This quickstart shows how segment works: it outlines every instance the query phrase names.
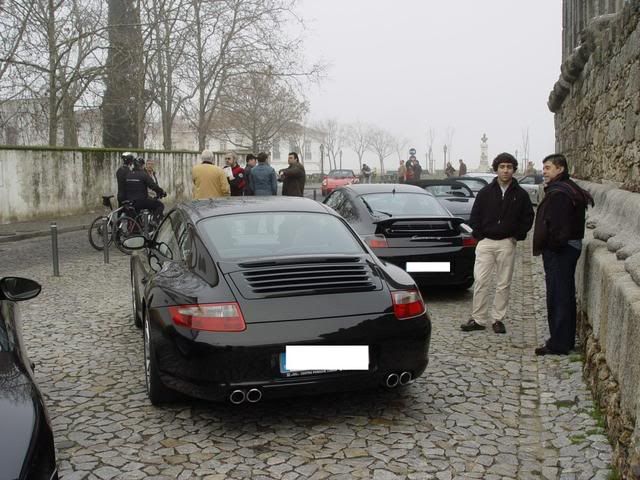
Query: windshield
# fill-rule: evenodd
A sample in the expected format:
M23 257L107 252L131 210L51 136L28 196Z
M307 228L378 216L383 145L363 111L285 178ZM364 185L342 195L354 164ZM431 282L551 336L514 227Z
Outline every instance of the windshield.
M456 179L456 180L468 186L472 191L476 191L476 192L482 189L488 183L481 180L472 179L468 179L463 177L460 177Z
M354 177L354 174L352 170L333 170L329 172L329 177L334 178L345 178Z
M362 246L340 219L332 215L319 213L297 212L262 212L246 214L227 215L203 220L197 224L204 236L208 238L222 260L253 259L263 257L297 255L325 255L340 254L357 255L365 252Z
M466 188L460 186L454 185L430 185L423 188L428 192L436 196L441 197L471 197L471 191Z
M435 198L430 195L418 193L398 193L387 192L362 195L361 198L369 207L374 215L381 214L391 216L449 216L449 212L443 207L438 202Z

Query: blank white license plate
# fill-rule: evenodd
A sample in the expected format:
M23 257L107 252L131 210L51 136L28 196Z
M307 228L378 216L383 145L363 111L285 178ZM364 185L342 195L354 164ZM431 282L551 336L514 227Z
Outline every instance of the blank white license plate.
M410 273L413 272L421 272L444 273L450 273L451 270L451 266L450 262L406 262L406 271Z
M334 370L368 370L369 366L369 349L367 345L345 346L346 345L330 346L320 345L322 346L286 346L284 358L285 368L285 372L308 371L315 371L322 370L327 371Z

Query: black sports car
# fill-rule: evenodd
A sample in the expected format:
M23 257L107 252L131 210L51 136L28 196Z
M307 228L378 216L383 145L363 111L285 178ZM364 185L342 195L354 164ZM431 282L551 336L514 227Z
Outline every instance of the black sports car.
M362 184L341 187L323 201L347 220L379 258L402 268L411 274L419 285L453 285L468 289L473 283L473 271L477 241L471 235L472 229L460 218L454 216L441 205L435 197L418 186L405 184Z
M134 322L143 328L146 383L152 404L172 400L176 391L207 400L229 399L232 403L253 402L290 394L357 389L379 385L390 387L404 385L421 375L427 366L431 324L422 299L413 279L402 269L379 260L341 217L324 205L309 199L292 197L241 197L190 202L177 206L167 216L151 241L138 236L127 240L127 247L141 249L130 259Z
M461 218L466 222L469 221L471 212L475 198L473 191L466 184L455 179L442 179L440 180L416 180L408 183L418 186L431 194L451 213L455 216Z
M0 282L0 446L0 477L9 479L48 480L58 478L53 435L47 411L40 392L33 378L33 367L28 357L22 341L19 310L16 302L31 299L38 295L41 288L39 284L31 280L15 277L5 277Z

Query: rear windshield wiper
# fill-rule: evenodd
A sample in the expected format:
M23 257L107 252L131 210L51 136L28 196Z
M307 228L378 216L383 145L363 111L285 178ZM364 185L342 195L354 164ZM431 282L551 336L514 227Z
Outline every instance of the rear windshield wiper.
M375 212L380 213L388 216L390 217L394 216L392 214L384 211L379 210L375 210L371 208L370 204L362 197L360 197L362 201L365 205L369 211L372 215L375 215L374 211Z

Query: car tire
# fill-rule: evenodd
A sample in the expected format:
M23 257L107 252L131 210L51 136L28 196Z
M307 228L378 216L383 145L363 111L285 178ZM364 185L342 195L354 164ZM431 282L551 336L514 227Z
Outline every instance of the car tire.
M132 264L131 267L131 281L132 303L132 307L133 321L135 326L140 329L142 328L142 320L141 320L138 296L137 281L136 283L135 272Z
M176 399L177 393L165 386L159 376L154 347L150 337L150 327L148 314L145 311L144 316L143 334L144 350L144 363L146 387L147 392L150 402L155 406L171 402Z

